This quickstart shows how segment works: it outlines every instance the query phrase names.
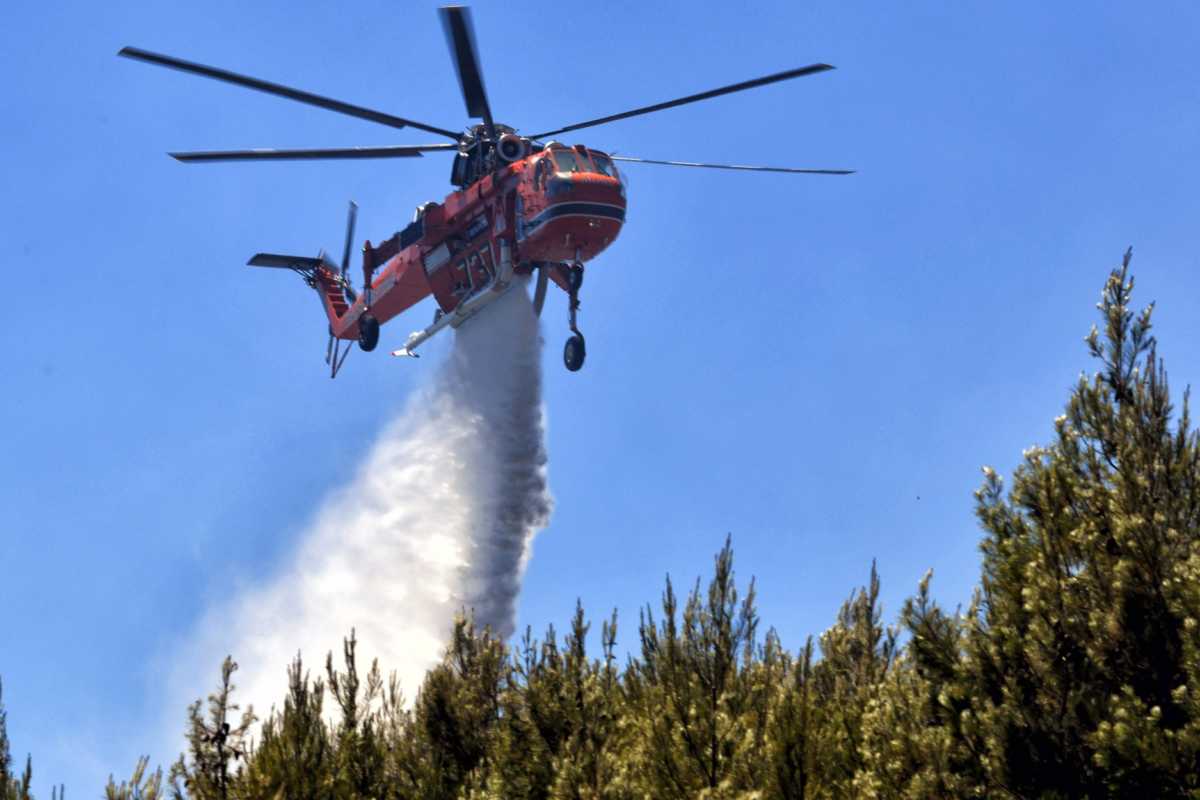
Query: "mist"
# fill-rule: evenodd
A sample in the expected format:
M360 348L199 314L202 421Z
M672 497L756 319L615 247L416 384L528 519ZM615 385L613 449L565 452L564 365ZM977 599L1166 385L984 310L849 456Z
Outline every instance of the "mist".
M456 613L464 610L505 638L513 633L518 595L533 536L547 524L552 506L547 480L540 365L541 343L537 320L526 292L519 285L454 333L453 349L431 380L383 430L351 480L325 498L289 558L272 579L211 609L187 645L176 656L172 693L190 701L207 695L215 685L220 659L228 652L239 664L236 698L243 708L250 702L261 718L286 694L286 667L300 651L307 666L319 675L327 652L340 653L342 639L356 629L361 669L376 657L385 675L395 671L408 698L414 697L426 670L438 661ZM181 704L173 716L173 730L180 730Z

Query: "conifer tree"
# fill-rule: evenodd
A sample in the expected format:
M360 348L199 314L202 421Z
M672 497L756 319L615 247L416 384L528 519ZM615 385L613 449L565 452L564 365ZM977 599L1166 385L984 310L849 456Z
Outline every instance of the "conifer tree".
M542 642L536 641L528 628L522 640L519 654L509 659L511 663L501 701L502 714L489 751L489 760L493 767L487 781L487 792L502 797L543 800L547 797L554 775L554 761L574 729L568 693L565 660L560 651L556 629L550 624Z
M12 795L12 788L13 778L11 770L12 765L11 754L7 731L7 713L3 703L3 684L0 680L0 800L8 800Z
M762 783L769 797L781 800L803 800L811 795L809 787L815 785L819 767L816 760L821 708L812 689L813 645L810 636L799 656L793 659L784 652L783 678L778 685L778 692L772 700L768 731L769 753L769 769L765 770Z
M969 619L962 675L971 704L966 739L981 755L987 791L1023 796L1183 796L1197 791L1197 759L1200 755L1200 705L1197 693L1200 538L1200 447L1190 427L1186 392L1180 420L1174 425L1166 375L1150 334L1152 305L1134 314L1128 252L1121 267L1111 273L1099 303L1104 333L1094 327L1086 342L1101 368L1092 378L1080 377L1064 414L1056 420L1053 445L1028 450L1006 498L998 474L986 469L977 512L985 530L981 597Z
M862 762L853 781L855 795L866 798L946 798L978 796L981 784L978 753L970 751L963 738L959 715L969 706L959 673L962 644L962 625L960 619L946 615L929 596L930 570L919 583L917 595L905 601L899 623L909 636L906 644L873 692L862 715L862 739L859 749Z
M173 798L191 797L195 800L229 800L233 781L229 767L249 756L248 747L249 730L255 720L252 709L248 707L235 727L228 719L240 709L231 699L235 687L231 679L238 666L228 655L221 666L221 683L217 691L208 697L208 721L201 712L202 703L198 700L189 707L189 730L187 736L190 759L182 755L169 771Z
M12 762L7 730L7 713L3 704L3 686L0 682L0 800L31 800L30 790L32 779L32 761L31 756L27 756L25 767L19 778L12 773Z
M619 800L632 796L628 790L621 724L625 716L619 673L615 665L617 626L617 611L601 625L601 643L602 661L587 661L586 638L590 626L585 621L582 605L578 603L566 643L565 670L568 677L567 686L570 697L571 734L564 743L554 762L554 781L550 795L556 800Z
M488 630L477 631L470 620L460 616L456 622L443 662L428 673L414 704L412 730L414 737L408 748L412 763L412 783L420 790L417 796L431 800L451 800L467 785L483 788L487 769L484 763L500 713L502 693L508 673L508 655L504 644Z
M163 800L163 774L161 768L157 769L153 774L147 774L149 763L149 757L142 757L138 761L128 781L123 781L118 786L111 775L104 793L105 800Z
M288 669L288 693L281 712L271 714L261 728L261 738L248 765L246 776L247 789L253 797L273 798L279 795L286 798L301 797L316 800L333 800L333 757L329 734L322 718L324 683L319 679L312 681L303 667L301 658L299 653Z
M356 664L356 636L352 629L350 637L343 641L344 672L334 670L332 652L327 656L326 671L329 691L343 713L335 734L336 745L334 772L335 793L338 798L374 798L383 796L384 759L377 737L371 705L382 693L383 684L377 662L373 662L363 692Z
M882 610L879 604L880 581L873 561L867 585L854 593L840 608L836 623L820 636L821 659L813 668L811 682L822 711L815 720L818 724L814 765L818 767L808 788L814 797L847 797L853 795L852 785L855 777L863 767L863 714L892 666L896 655L896 630L884 627L881 621Z
M398 677L392 673L381 695L380 706L375 715L375 721L383 742L383 772L388 798L421 798L426 796L424 789L424 778L426 766L426 750L416 729L416 724L402 691Z
M489 758L493 766L486 785L489 796L509 798L592 798L621 796L613 783L616 723L619 712L619 687L614 663L616 616L602 624L603 664L588 659L586 641L590 626L579 601L561 650L552 624L542 642L536 642L527 629L503 696L503 711Z
M753 685L748 677L755 650L758 619L754 608L754 581L739 605L732 567L732 550L729 538L715 560L714 574L704 595L697 580L680 616L670 579L663 596L661 622L657 623L650 607L643 612L640 627L642 660L630 664L624 676L629 709L637 715L637 741L632 778L637 791L651 796L706 797L733 797L754 787L743 782L752 770L742 768L743 763L762 764L764 739L755 735L751 721Z

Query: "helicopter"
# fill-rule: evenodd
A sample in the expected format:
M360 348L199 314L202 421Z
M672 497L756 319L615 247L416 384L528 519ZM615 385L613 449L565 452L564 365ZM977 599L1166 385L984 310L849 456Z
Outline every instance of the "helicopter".
M121 48L120 56L237 85L398 129L412 128L450 140L429 144L323 149L274 149L174 152L168 154L183 163L296 160L415 158L431 152L453 153L450 182L456 189L442 201L418 205L411 222L385 241L362 243L362 289L356 290L348 273L358 207L351 201L340 265L322 250L314 257L261 252L248 259L249 266L292 270L317 292L329 321L325 361L335 378L355 342L367 353L377 348L381 325L432 295L437 305L432 323L413 333L391 355L417 357L416 349L443 329L458 327L535 273L532 307L540 317L551 282L568 294L568 336L562 355L566 369L577 372L585 362L586 343L577 321L585 265L615 241L626 219L626 184L616 162L684 167L796 174L849 175L853 170L792 168L659 160L612 154L553 138L580 130L834 69L830 64L817 63L526 136L494 119L485 89L469 8L449 5L438 10L469 118L480 121L458 132L221 69L133 47Z

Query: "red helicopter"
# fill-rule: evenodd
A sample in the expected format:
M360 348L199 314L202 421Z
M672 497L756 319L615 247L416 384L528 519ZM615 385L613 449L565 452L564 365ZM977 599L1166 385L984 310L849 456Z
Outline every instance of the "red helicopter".
M262 252L250 258L248 265L291 269L317 291L330 322L326 361L335 378L356 339L362 351L375 350L381 325L432 294L438 305L432 324L412 334L393 355L416 357L416 348L445 327L458 327L518 283L515 277L536 274L533 304L539 316L551 281L569 294L569 336L563 349L566 369L577 372L584 363L587 348L576 321L585 264L615 241L625 220L627 191L614 162L803 174L846 175L853 170L804 169L666 161L612 155L577 144L569 146L549 137L832 69L829 64L815 64L527 136L494 121L484 87L468 8L453 6L440 8L441 20L454 61L469 117L483 120L460 133L220 69L131 47L118 51L121 56L212 78L397 128L413 128L450 139L445 143L333 149L216 151L169 153L181 162L391 158L421 157L424 152L453 151L450 183L458 188L441 203L430 202L417 207L412 223L376 246L367 241L362 248L363 289L356 293L348 274L357 207L352 201L340 266L322 251L315 258Z

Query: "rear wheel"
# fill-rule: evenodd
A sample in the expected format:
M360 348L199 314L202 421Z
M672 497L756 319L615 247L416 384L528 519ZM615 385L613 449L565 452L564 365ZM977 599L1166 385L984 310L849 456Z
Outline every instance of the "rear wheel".
M563 358L567 370L574 372L580 370L584 363L586 356L586 350L584 338L581 334L576 334L567 339L564 348Z
M364 313L360 318L358 322L359 328L359 334L358 339L360 347L363 351L368 352L374 350L378 343L379 338L380 324L376 318L369 314Z

